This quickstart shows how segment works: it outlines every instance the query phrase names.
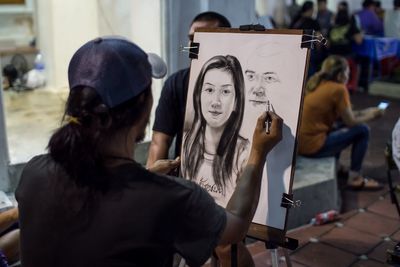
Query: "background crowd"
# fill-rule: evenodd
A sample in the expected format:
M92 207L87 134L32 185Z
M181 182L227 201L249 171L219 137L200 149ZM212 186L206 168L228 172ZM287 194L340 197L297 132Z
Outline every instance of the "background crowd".
M326 46L321 45L312 53L309 71L309 77L313 74L320 68L323 61L328 55L340 55L345 57L348 61L351 70L348 86L350 91L359 89L367 91L371 75L370 58L366 57L357 53L357 46L362 45L364 37L387 37L400 38L400 0L393 0L393 9L383 10L380 1L368 0L364 0L359 10L351 13L349 9L349 5L347 1L343 1L339 2L335 13L327 9L327 0L318 0L316 7L313 2L309 1L304 2L302 6L298 6L295 0L289 9L289 13L291 22L289 27L295 29L312 29L324 36L328 41ZM398 64L392 62L390 72L394 72Z

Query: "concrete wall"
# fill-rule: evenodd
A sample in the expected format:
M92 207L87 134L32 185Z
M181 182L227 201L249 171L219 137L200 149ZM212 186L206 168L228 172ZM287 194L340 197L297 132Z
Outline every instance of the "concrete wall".
M67 73L68 63L74 51L85 42L90 39L94 38L99 35L98 23L97 0L87 0L83 1L77 0L62 1L46 0L37 0L38 36L38 47L41 51L44 57L49 85L56 88L67 87Z
M97 5L98 13L98 21L99 35L103 36L106 35L113 35L130 36L132 31L130 20L132 11L132 1L128 0L99 0Z
M48 86L56 89L68 86L67 75L67 70L69 61L75 51L85 42L98 36L111 35L121 35L133 41L143 48L147 52L152 52L162 55L161 16L161 5L159 0L150 0L146 1L134 0L87 0L83 1L79 0L58 1L52 0L38 0L37 10L39 39L38 46L44 55L48 80ZM161 85L161 81L154 81L153 88L155 103L157 103L159 97ZM150 120L153 121L153 115Z
M165 44L162 33L161 20L163 16L161 9L161 4L164 0L131 0L131 10L132 10L130 19L131 29L131 39L147 52L156 53L166 60L164 45ZM151 126L153 125L154 117L154 112L160 96L162 85L162 80L153 79L153 86L152 84L154 102L152 114L150 118L150 123L146 133L147 133L145 140L149 140L151 137Z
M87 0L83 1L79 0L58 1L52 0L37 0L38 46L42 52L47 66L49 85L56 88L67 86L67 69L69 61L74 52L85 42L100 35L121 35L133 40L148 51L159 53L161 52L160 8L160 0L142 1L136 0L132 1L126 0Z

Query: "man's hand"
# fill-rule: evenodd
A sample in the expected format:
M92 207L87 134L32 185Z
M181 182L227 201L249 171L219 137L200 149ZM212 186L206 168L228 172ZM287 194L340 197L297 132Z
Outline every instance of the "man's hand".
M259 117L254 131L252 147L247 164L239 178L234 191L226 207L227 221L226 227L218 244L228 244L240 242L244 238L246 234L257 207L259 198L262 178L262 174L267 154L282 138L282 130L283 120L273 112L268 112L263 114ZM267 133L265 124L268 117L269 123L269 133Z
M167 174L171 172L173 170L179 167L180 163L180 159L178 156L175 160L165 159L155 161L153 165L149 167L148 168L149 171L160 174Z
M157 160L163 159L167 159L168 157L168 151L172 142L173 138L173 137L161 132L153 131L152 139L149 150L149 153L146 166L150 168L155 164Z

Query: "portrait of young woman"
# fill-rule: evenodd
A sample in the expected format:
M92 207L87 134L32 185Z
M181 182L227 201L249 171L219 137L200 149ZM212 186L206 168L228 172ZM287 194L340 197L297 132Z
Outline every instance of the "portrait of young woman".
M193 121L184 133L183 149L182 153L183 167L182 171L183 177L195 181L212 195L218 204L225 206L235 188L236 180L245 164L248 155L249 141L239 134L243 118L245 97L243 73L240 63L236 57L230 55L224 56L218 55L209 59L202 67L195 83L193 94L193 102L194 116Z

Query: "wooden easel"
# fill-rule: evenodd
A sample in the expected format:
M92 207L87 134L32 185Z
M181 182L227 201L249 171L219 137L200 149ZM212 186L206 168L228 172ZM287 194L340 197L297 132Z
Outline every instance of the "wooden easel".
M265 248L271 252L272 266L278 267L278 247L284 248L283 249L286 260L287 266L291 266L291 262L287 250L295 250L298 246L298 240L286 237L286 229L287 217L286 215L285 227L283 230L263 225L252 223L247 236L263 242L265 243ZM305 82L308 71L308 66L310 55L310 49L314 48L315 43L325 44L326 42L322 35L318 36L311 30L268 30L263 26L258 24L256 25L243 25L238 29L216 28L209 29L205 28L195 30L198 32L235 33L246 33L257 34L261 32L268 34L276 34L301 35L300 47L308 49L305 69L304 74L301 102L303 103ZM289 194L283 194L282 198L281 207L285 207L287 209L296 206L297 203L292 199L291 191L294 174L294 168L292 168L289 190ZM192 42L192 43L182 51L188 52L189 58L193 59L197 59L199 54L200 44ZM237 244L233 244L231 247L231 267L238 267L238 255ZM218 260L214 254L211 260L211 265L214 267L218 267ZM295 166L296 153L293 153L292 166ZM302 112L303 105L300 104L300 115ZM300 126L298 122L297 127L298 131ZM296 144L294 150L296 152Z

